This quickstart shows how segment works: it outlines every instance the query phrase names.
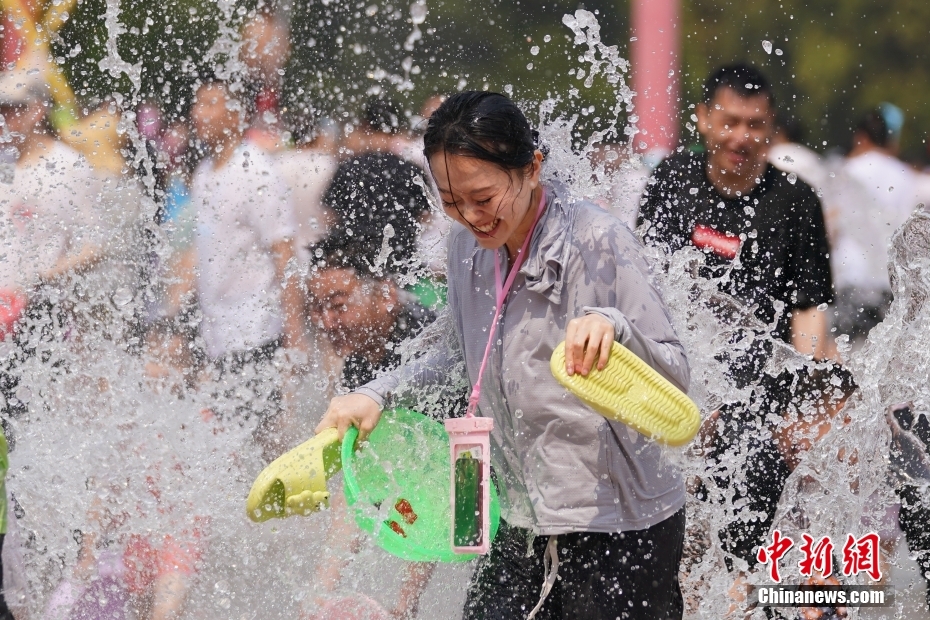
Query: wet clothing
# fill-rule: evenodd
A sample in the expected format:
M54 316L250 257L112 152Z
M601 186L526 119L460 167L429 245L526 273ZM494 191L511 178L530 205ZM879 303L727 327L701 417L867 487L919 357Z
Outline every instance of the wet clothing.
M528 253L505 304L485 372L479 414L494 418L491 459L501 486L502 518L513 526L547 535L574 532L611 532L642 530L667 520L684 505L684 487L677 469L664 457L662 448L622 423L610 421L590 409L558 383L550 372L549 361L554 348L563 341L568 320L596 312L613 323L617 340L686 392L690 376L685 352L672 327L663 302L651 283L639 242L622 222L590 202L574 200L562 185L546 186L546 207L532 235ZM447 319L456 337L454 345L436 346L421 358L358 389L382 404L400 387L443 383L462 358L471 384L475 383L487 344L488 330L496 310L495 252L506 266L506 249L483 250L468 230L456 223L449 239Z
M672 253L689 244L701 249L707 258L700 275L719 279L720 289L754 308L755 317L768 326L771 336L790 343L790 312L832 302L833 292L827 238L820 201L811 187L768 164L760 183L747 195L732 199L719 194L706 175L707 154L679 153L660 163L644 192L638 224L645 225L645 240ZM752 387L751 401L721 407L715 444L708 454L708 472L722 489L733 486L732 513L735 518L719 534L724 550L754 566L756 548L762 543L774 519L777 504L790 470L772 438L768 415L782 415L795 396L798 377L787 371L774 378L762 372L773 345L762 329L748 350L736 349L720 362L727 364L737 388Z
M679 582L679 572L685 528L685 509L681 508L669 518L647 529L635 532L605 533L579 532L559 535L554 542L558 555L557 580L536 617L541 620L576 620L668 620L682 618L683 602ZM530 531L502 523L491 551L480 559L466 597L464 620L508 620L524 618L537 604L546 574L543 558L551 537L536 536Z
M773 335L790 343L790 312L833 302L833 291L828 245L821 204L814 190L801 180L789 181L787 176L769 163L759 185L746 196L730 198L720 195L706 176L707 154L679 153L663 161L657 168L644 193L638 223L647 223L645 242L665 248L671 253L689 244L703 250L707 257L704 275L717 278L735 266L721 283L721 289L750 305L756 305L755 315L765 324L774 324ZM783 303L783 311L776 310Z

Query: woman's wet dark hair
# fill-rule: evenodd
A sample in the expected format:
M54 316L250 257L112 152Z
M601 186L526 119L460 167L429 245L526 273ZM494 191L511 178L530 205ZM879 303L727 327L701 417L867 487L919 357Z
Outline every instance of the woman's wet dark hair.
M440 151L456 155L472 157L495 164L505 170L517 170L526 168L532 162L537 149L538 135L531 127L521 110L507 97L498 93L483 91L466 91L453 95L445 100L429 119L424 139L424 154L427 160Z

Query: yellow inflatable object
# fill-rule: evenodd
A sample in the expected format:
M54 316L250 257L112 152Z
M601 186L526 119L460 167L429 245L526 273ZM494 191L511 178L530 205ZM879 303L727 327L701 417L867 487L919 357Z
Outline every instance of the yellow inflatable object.
M550 370L557 380L586 404L605 417L626 424L642 434L669 445L678 446L686 444L696 435L701 422L699 409L687 396L634 354L617 342L613 343L608 363L603 370L593 369L586 377L576 373L570 376L565 371L564 341L554 351L550 360Z
M341 469L341 445L336 428L326 430L276 459L261 472L253 484L247 500L247 514L252 521L262 522L272 518L282 518L293 515L308 515L328 505L329 495L326 484L327 480Z

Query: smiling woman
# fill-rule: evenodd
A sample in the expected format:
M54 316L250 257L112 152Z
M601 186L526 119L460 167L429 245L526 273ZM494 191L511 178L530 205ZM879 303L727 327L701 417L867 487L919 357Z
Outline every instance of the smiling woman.
M661 448L621 423L606 420L569 393L552 376L548 363L557 345L566 341L566 372L586 374L605 365L615 339L680 388L688 390L688 363L658 292L650 285L639 242L622 222L591 203L573 198L563 185L545 180L543 152L537 147L535 134L521 111L503 95L487 92L464 92L448 98L431 117L424 139L425 153L448 215L458 222L450 234L448 259L449 315L455 341L439 343L425 354L333 401L317 431L337 427L341 435L352 424L365 436L377 425L386 400L403 405L404 387L450 382L462 358L471 386L485 384L475 400L483 415L494 419L490 453L501 489L502 521L499 533L473 575L466 602L465 618L518 618L542 612L547 618L620 617L656 620L682 617L682 600L677 576L684 531L684 487L675 467L662 457ZM537 604L539 583L548 584ZM633 561L640 570L624 568Z

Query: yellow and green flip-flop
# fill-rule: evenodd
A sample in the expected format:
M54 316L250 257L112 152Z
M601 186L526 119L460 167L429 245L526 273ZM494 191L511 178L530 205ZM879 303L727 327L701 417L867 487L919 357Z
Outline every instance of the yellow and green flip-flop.
M254 481L247 500L247 514L252 521L262 522L272 518L281 518L293 515L308 515L328 505L329 493L325 482L341 469L341 445L336 428L326 430L279 457L265 468Z

